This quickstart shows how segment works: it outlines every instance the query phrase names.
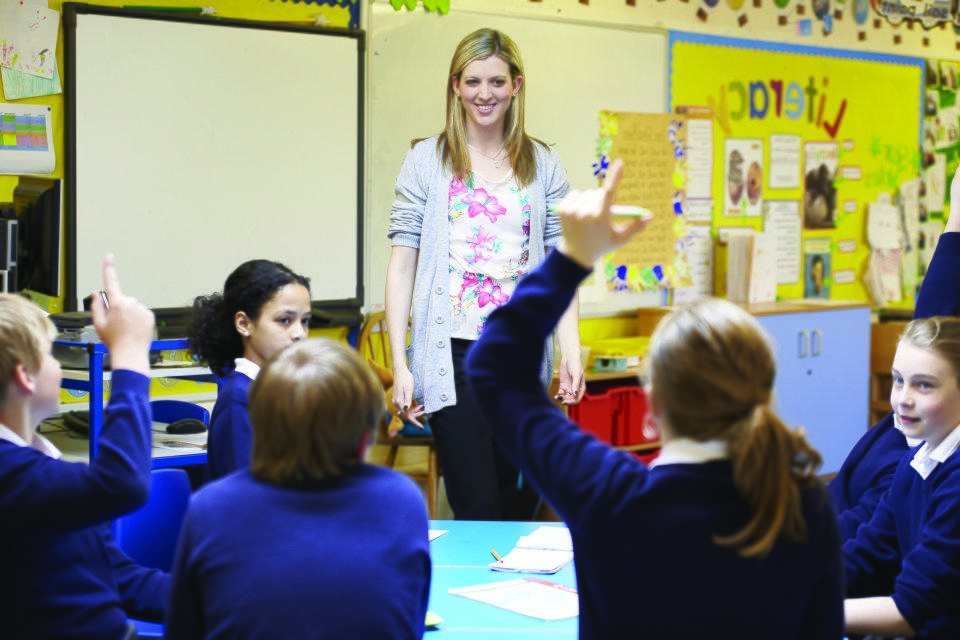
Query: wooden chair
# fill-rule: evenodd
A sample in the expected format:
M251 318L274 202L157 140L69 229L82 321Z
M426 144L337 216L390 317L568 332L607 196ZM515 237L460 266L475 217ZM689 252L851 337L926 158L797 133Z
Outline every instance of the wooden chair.
M890 401L890 395L892 380L891 370L898 339L908 323L901 321L888 321L871 324L870 381L870 425L875 424L885 417L891 409Z
M435 519L440 474L433 435L427 424L424 432L411 425L404 425L392 410L393 359L383 310L369 314L361 329L357 341L357 350L375 369L384 387L388 411L376 428L374 443L387 447L387 454L383 464L391 469L395 467L400 447L419 447L427 449L427 465L425 473L406 471L407 475L425 484L428 513L431 519Z

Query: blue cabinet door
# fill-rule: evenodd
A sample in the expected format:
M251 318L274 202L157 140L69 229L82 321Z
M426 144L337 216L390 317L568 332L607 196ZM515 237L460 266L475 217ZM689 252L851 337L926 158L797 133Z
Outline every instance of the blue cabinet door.
M804 428L808 439L820 452L824 460L820 473L835 473L854 444L869 426L869 381L870 315L869 307L824 310L756 316L774 340L777 365L774 406L787 425Z

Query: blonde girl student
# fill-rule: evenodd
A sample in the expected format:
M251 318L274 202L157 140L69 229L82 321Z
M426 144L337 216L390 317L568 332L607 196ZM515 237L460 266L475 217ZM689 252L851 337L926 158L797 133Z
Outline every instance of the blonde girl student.
M252 443L252 430L247 410L247 394L263 363L281 349L306 337L311 313L309 279L294 272L282 263L259 259L244 262L227 277L222 292L196 297L193 307L193 320L188 332L191 349L222 380L212 413L208 439L207 479L216 479L234 471L249 466Z
M836 501L841 531L844 540L854 537L859 526L869 520L881 498L889 488L900 461L917 443L909 444L891 412L863 434L846 458L837 474L828 485ZM952 179L949 215L943 234L939 238L914 306L914 319L936 316L960 316L960 200L960 166Z
M855 537L843 547L847 581L846 626L849 633L879 636L942 639L960 639L960 457L956 450L960 447L960 318L935 317L911 321L900 339L894 359L891 398L894 420L907 438L924 442L901 460L890 485L868 522L858 528ZM887 591L879 590L884 583Z
M388 236L392 243L385 295L388 328L394 360L393 405L403 420L420 426L419 417L428 414L450 505L457 519L497 519L508 517L518 476L479 421L462 365L466 352L483 331L489 313L508 301L519 280L543 259L560 237L559 223L551 209L568 191L566 174L557 156L547 145L526 134L524 118L526 78L518 46L506 34L492 29L480 29L466 36L456 47L445 82L447 122L439 135L415 143L405 157L397 181ZM577 299L572 298L558 327L561 401L577 403L583 394L583 368L580 355ZM548 342L540 378L546 386L553 375L552 342ZM409 351L406 337L411 308L413 312Z
M567 523L573 538L580 605L581 640L647 637L679 639L826 639L842 637L842 569L836 516L827 490L814 477L821 458L799 433L788 429L771 408L775 367L771 346L756 319L731 302L708 298L672 312L656 327L647 354L649 417L659 426L664 446L655 464L648 468L628 452L614 450L576 427L552 402L536 379L542 356L537 346L548 335L596 259L617 247L646 223L640 219L621 227L612 223L609 209L623 166L616 160L603 188L572 194L558 206L564 237L556 252L519 284L512 300L492 315L483 334L467 359L467 371L484 420L503 450Z

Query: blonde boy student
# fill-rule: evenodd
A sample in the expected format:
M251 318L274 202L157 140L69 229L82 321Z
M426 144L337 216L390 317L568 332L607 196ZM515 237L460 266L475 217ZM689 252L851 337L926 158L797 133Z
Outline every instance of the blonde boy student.
M113 368L111 393L98 456L91 464L63 462L57 449L34 430L39 422L58 411L61 370L51 351L54 328L44 312L26 298L0 293L0 568L0 634L5 638L84 638L114 640L133 637L126 616L162 617L169 581L169 575L137 566L114 545L105 522L135 510L146 502L149 484L150 428L148 354L153 324L153 313L121 291L110 255L104 261L105 297L94 296L93 321L102 340L110 350Z

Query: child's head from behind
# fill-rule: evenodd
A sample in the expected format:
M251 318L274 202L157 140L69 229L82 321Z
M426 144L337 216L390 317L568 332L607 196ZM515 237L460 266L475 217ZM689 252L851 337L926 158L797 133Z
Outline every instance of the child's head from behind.
M18 295L0 293L0 406L7 401L7 394L17 366L22 365L29 374L38 374L44 366L44 360L50 356L51 343L56 334L55 327L43 311L31 301Z
M360 462L361 450L374 426L382 417L386 409L383 389L373 372L356 351L342 343L322 337L299 342L277 353L266 365L252 385L249 396L249 410L254 436L251 471L256 478L278 485L291 485L341 475L349 466Z
M261 364L277 350L305 336L310 314L310 298L309 279L294 272L282 263L259 259L245 262L236 268L226 279L222 293L197 297L194 302L194 318L190 333L193 350L217 374L224 375L231 369L236 358L245 357Z
M805 439L801 431L788 428L770 407L776 366L771 345L758 321L743 309L725 300L707 298L675 311L662 320L651 339L648 357L651 386L651 412L665 422L660 424L665 436L703 441L720 440L726 442L735 487L751 508L751 517L744 527L734 534L714 537L718 544L734 547L745 557L764 557L779 539L796 542L806 540L807 532L799 488L812 485L822 457Z
M725 300L708 298L679 309L666 316L657 327L651 339L647 359L650 382L655 400L673 436L704 440L728 437L732 428L749 422L756 408L769 405L775 374L775 362L769 341L755 318L739 307Z
M934 447L960 423L960 319L951 317L935 317L915 320L908 325L901 337L894 357L891 402L897 423L907 436L928 441Z

